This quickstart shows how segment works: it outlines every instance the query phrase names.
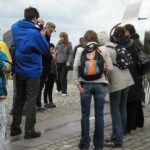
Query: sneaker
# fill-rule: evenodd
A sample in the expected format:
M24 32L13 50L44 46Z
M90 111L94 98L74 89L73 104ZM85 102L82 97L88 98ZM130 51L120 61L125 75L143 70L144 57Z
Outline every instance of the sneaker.
M106 147L111 147L115 146L115 143L111 142L105 142L104 145Z
M50 104L46 104L45 107L47 108L51 108L56 107L56 105L52 103L48 103Z
M104 137L104 142L111 142L111 137L106 137L105 139Z
M62 97L63 95L64 97L68 95L66 93L62 93Z
M60 95L61 93L61 91L57 91L56 89L55 93Z
M41 137L41 132L34 132L32 133L26 133L24 137L25 139L29 139Z
M117 148L122 148L122 144L116 144L112 142L108 142L104 143L105 148L106 147Z
M10 136L16 136L22 133L22 132L21 128L11 128L11 131Z
M46 110L47 109L43 107L39 107L38 106L37 111L42 112Z

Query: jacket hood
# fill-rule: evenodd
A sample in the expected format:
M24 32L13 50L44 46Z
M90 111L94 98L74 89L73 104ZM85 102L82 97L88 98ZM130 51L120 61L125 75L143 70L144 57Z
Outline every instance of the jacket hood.
M86 43L83 47L87 49L91 49L98 45L98 43L96 42L90 42Z
M97 34L98 40L100 45L103 45L109 41L109 39L107 31L103 30L104 31L99 31Z
M122 45L126 47L126 48L130 47L133 43L133 39L132 41L129 36L124 36L126 37L121 37L116 40L115 43L119 44L117 45Z
M18 22L13 25L13 26L17 26L23 28L32 28L38 30L42 30L40 28L36 27L34 23L26 20L19 20Z

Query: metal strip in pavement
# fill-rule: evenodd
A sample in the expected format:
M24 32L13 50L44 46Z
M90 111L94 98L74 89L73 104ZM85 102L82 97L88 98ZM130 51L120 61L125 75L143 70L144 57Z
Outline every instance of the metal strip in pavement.
M61 125L55 126L57 127L52 127L45 129L41 130L41 133L43 133L58 129L66 126L72 126L78 123L80 123L80 120L77 120L72 123L66 123ZM12 143L20 140L21 139L19 135L12 138L13 139L5 140L5 141L4 145ZM96 118L93 116L88 119L91 121L95 119ZM111 112L106 112L105 111L104 116L109 114Z

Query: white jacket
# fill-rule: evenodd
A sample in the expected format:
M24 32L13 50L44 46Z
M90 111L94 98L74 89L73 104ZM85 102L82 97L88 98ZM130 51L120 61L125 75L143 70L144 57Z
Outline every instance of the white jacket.
M73 64L74 67L73 72L75 85L80 86L80 82L91 83L101 83L108 84L108 80L106 76L104 74L100 79L89 81L86 80L81 77L79 77L79 74L78 69L81 64L80 60L81 58L81 54L84 49L84 48L79 47L77 50L74 62L74 66ZM106 74L113 70L113 65L110 57L108 52L106 51L106 47L104 46L100 46L99 48L102 52L103 53L106 64ZM98 44L94 42L91 42L87 43L88 44L86 45L91 44L93 43Z

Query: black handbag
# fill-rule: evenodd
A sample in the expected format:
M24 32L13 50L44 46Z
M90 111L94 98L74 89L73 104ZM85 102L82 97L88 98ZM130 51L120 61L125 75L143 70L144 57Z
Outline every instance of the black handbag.
M140 63L140 64L144 65L145 64L150 63L150 57L147 55L146 55L144 51L140 50L138 53L138 59Z
M137 44L135 44L137 49L137 59L139 60L137 60L139 67L141 71L140 70L141 73L139 74L143 75L147 74L150 70L150 56L149 56L142 50L141 50Z

